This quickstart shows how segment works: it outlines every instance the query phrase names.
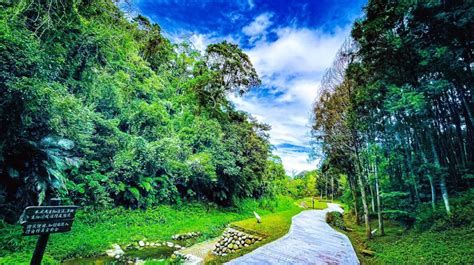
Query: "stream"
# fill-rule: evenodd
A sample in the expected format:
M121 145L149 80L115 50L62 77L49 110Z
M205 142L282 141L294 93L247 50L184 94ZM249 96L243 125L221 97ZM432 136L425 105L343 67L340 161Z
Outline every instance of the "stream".
M125 252L120 259L116 259L105 254L96 255L91 257L80 257L68 259L62 262L61 264L68 265L94 265L117 264L132 264L138 261L155 261L158 263L168 261L177 249L177 248L168 246L165 241L161 246L152 246L138 247L136 243L128 247L122 247L123 251ZM170 241L175 245L179 245L187 247L194 245L197 241L196 237L191 239L181 240L176 240Z

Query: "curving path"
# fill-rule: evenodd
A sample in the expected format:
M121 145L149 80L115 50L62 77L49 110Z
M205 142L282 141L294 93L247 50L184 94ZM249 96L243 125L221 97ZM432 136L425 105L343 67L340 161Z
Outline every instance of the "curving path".
M325 220L325 216L328 211L344 211L336 204L328 203L328 208L323 210L306 210L293 217L289 233L277 240L263 246L243 256L226 263L231 265L238 264L332 264L359 264L355 251L346 235L336 231L327 224Z

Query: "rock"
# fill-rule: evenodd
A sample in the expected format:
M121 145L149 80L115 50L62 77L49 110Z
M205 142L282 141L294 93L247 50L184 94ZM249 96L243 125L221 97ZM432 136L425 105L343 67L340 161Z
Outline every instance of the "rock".
M143 241L139 241L138 243L140 247L144 247L145 246L145 242Z
M109 257L113 257L120 256L124 254L124 252L118 244L114 244L111 249L107 250L106 253Z
M161 247L163 245L161 243L157 242L156 245L157 247Z
M173 247L175 245L171 242L167 242L167 246L169 247Z
M248 244L244 244L244 247L248 247L250 245Z
M234 249L236 250L239 249L238 245L234 245Z
M230 249L233 249L234 248L234 244L232 243L228 245L229 250Z
M251 240L247 239L243 242L246 244L251 244Z
M150 243L148 242L145 243L146 246L150 246Z

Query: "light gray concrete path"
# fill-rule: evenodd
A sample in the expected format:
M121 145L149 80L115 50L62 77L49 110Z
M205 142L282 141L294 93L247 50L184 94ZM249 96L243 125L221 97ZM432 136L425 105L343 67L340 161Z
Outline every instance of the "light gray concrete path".
M243 256L226 263L231 265L242 264L340 264L360 264L353 247L346 235L336 231L327 224L325 220L325 216L328 211L344 211L336 204L328 203L328 208L324 210L306 210L293 217L289 233L277 240L263 246Z

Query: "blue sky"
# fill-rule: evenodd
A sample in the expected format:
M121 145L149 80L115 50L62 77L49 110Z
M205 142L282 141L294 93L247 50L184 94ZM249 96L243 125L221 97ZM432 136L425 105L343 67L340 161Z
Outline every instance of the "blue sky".
M221 0L190 0L186 1L172 0L131 0L131 5L123 9L141 13L160 25L165 35L175 41L187 39L193 43L196 49L204 50L206 45L224 40L239 44L249 56L263 82L262 87L255 89L243 97L229 96L237 108L248 112L260 121L272 125L270 134L271 142L277 149L273 152L281 157L287 172L292 173L315 168L317 161L308 161L311 106L318 93L321 77L330 65L338 49L350 32L351 23L362 15L362 9L366 2L362 0L281 0L268 1L250 0L227 1Z

